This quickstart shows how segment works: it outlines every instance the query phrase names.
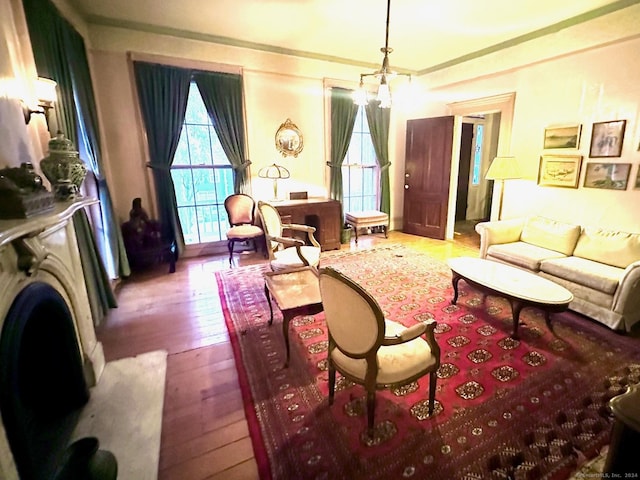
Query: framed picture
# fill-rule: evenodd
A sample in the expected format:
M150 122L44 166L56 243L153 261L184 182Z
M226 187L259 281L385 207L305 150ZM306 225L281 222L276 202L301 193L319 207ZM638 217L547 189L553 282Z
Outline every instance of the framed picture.
M631 164L623 163L587 163L584 183L584 187L605 189L622 190L626 190L631 166Z
M578 155L542 155L540 159L538 178L538 185L545 186L553 186L574 188L578 187L581 163L583 157Z
M604 157L620 157L621 155L624 133L625 132L626 120L613 121L594 123L592 132L590 150L590 158Z
M636 175L636 177L634 189L640 189L640 167L639 165Z
M576 125L552 126L545 128L543 148L546 149L577 149L579 146L581 131L581 124Z

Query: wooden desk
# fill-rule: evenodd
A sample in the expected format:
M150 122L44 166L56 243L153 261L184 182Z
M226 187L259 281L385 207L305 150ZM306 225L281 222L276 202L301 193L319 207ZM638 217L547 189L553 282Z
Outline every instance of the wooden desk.
M287 220L291 223L308 225L316 228L315 237L320 244L322 250L340 249L340 238L342 226L341 209L340 202L336 200L323 198L310 198L302 200L288 200L280 202L274 202L273 205L278 211L282 217L288 217L287 219L283 218L283 223Z

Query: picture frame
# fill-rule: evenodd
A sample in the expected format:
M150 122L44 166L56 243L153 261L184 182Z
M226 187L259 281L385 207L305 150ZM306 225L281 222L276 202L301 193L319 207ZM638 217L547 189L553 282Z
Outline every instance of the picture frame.
M620 157L621 155L626 125L626 120L616 120L612 121L593 123L589 157L592 158L615 157Z
M549 126L545 128L544 132L543 149L575 149L579 148L582 125L580 124L573 124L569 125Z
M538 176L538 185L543 186L549 186L573 188L577 188L580 175L580 170L583 157L580 155L541 155Z
M586 170L584 184L584 188L593 188L619 190L626 190L631 168L631 163L590 163L586 164Z
M639 165L636 174L635 184L634 189L640 189L640 167Z

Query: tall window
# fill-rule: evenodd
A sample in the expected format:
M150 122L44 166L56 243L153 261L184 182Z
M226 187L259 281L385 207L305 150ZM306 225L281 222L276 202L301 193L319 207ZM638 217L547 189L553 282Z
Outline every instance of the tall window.
M195 82L191 82L185 118L178 146L171 169L180 220L186 245L222 241L229 224L223 202L233 191L233 170L221 146Z
M482 124L475 125L475 130L473 152L472 180L472 185L478 185L480 182L481 170L482 162L482 158L484 127Z
M342 165L343 185L343 203L345 212L355 212L379 209L379 170L364 107L360 106L356 118L353 132L347 155Z

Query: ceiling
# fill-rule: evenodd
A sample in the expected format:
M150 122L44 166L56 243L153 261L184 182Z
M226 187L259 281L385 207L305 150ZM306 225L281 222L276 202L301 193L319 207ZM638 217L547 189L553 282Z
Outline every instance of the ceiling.
M348 64L379 67L382 57L379 48L384 46L387 2L382 0L67 0L89 24L117 26L196 39L312 58L329 59ZM464 57L497 50L529 38L551 33L561 27L578 24L639 2L631 0L575 0L566 2L553 0L393 0L390 11L389 44L394 50L390 57L391 68L412 72L434 71L447 64L458 62Z

